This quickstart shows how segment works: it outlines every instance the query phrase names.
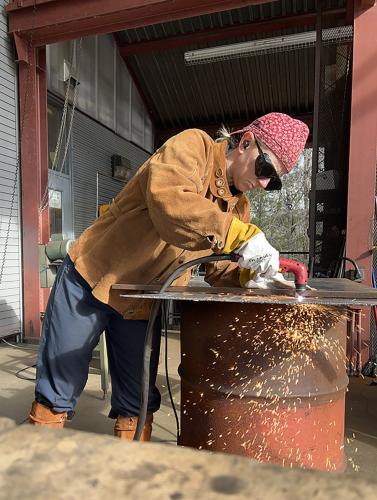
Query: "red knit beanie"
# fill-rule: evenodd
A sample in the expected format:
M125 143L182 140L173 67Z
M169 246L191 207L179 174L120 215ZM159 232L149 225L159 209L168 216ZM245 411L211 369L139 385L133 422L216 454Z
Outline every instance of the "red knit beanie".
M249 131L253 132L277 157L289 173L297 162L304 149L309 133L309 129L307 125L301 121L293 118L286 114L273 112L265 115L255 120L250 124L242 129L231 133L232 135Z

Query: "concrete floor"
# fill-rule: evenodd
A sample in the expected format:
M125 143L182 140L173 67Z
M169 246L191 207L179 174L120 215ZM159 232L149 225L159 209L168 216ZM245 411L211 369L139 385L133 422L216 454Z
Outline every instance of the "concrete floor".
M351 378L346 406L346 434L347 474L355 474L375 480L377 473L377 384L371 384L371 379ZM14 375L17 371L35 363L37 346L29 345L17 347L11 347L0 341L0 415L11 418L20 424L25 421L33 398L34 386L32 381L22 380ZM107 418L110 405L110 394L103 400L98 360L94 360L85 390L76 408L76 416L72 421L67 423L67 427L94 433L112 434L113 421ZM157 382L162 395L162 403L160 411L155 415L153 441L172 444L176 444L176 423L170 403L165 379L163 358L161 357ZM179 347L179 336L171 333L169 340L168 362L173 396L179 413L179 378L177 371L180 356ZM35 369L30 368L19 375L31 378L35 377Z
M11 418L20 424L25 420L29 412L31 403L34 398L34 383L16 377L15 373L19 370L35 364L38 347L34 345L17 344L20 347L11 347L0 341L0 415ZM111 392L104 400L99 367L99 359L93 359L88 380L84 391L76 407L76 413L74 419L66 424L67 428L112 435L114 422L107 417L110 407ZM161 353L157 383L161 393L162 401L160 411L155 415L153 441L176 444L176 426L174 414L172 410L166 385L163 358ZM177 334L170 334L168 346L170 384L176 405L179 413L179 379L177 371L180 357L179 346L179 338ZM31 368L18 374L23 377L35 378L35 368Z

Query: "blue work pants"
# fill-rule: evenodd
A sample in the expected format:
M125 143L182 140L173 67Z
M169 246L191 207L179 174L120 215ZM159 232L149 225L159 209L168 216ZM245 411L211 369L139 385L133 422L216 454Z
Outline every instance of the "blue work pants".
M76 270L68 255L59 270L51 292L44 319L42 336L37 364L36 400L58 412L72 412L86 384L93 350L97 345L102 332L106 332L112 389L110 417L115 418L119 415L136 417L139 413L141 385L140 386L145 337L148 321L126 320L117 312L109 306L101 302L94 297L88 284ZM158 368L161 325L158 319L155 329L151 360L148 413L156 412L160 406L160 394L155 384Z

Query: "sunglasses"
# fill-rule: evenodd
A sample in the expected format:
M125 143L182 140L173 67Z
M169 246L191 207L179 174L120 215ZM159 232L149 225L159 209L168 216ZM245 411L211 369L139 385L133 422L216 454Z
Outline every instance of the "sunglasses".
M270 157L268 154L263 152L259 143L257 139L255 139L259 154L255 162L255 171L257 178L264 179L271 179L265 189L266 191L270 191L281 190L282 186L282 182L273 165Z

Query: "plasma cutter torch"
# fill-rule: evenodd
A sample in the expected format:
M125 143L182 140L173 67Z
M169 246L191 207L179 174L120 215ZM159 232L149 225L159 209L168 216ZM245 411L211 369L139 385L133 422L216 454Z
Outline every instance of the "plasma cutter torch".
M280 257L279 260L280 267L278 271L282 273L291 272L295 277L294 281L296 293L299 295L306 290L307 286L308 278L308 272L306 266L302 263L297 261L284 258ZM238 254L234 253L230 255L230 260L237 262L239 258Z
M295 282L296 293L300 294L302 292L306 290L308 279L308 272L305 264L292 260L284 258L279 258L280 266L280 272L290 272L294 274L295 278L294 282Z

